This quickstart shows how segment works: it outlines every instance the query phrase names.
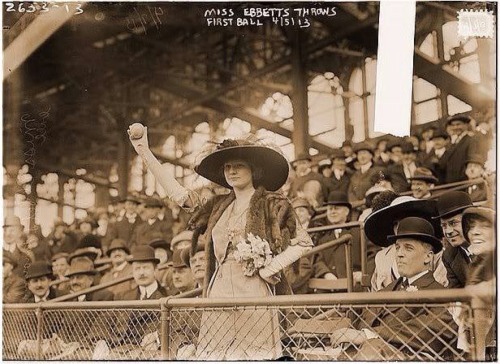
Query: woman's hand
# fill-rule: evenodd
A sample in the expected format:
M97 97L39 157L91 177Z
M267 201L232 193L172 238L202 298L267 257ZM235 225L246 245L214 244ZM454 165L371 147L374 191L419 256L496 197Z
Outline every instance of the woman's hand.
M136 139L132 137L131 133L131 129L132 125L136 125L137 124L132 124L127 131L131 143L138 154L140 154L140 151L145 149L149 149L148 139L147 134L147 127L143 127L143 132L141 137Z

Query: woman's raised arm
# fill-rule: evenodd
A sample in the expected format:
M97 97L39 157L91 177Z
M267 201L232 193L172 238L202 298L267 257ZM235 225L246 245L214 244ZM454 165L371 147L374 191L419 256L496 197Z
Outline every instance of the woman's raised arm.
M147 127L137 123L130 126L128 130L129 138L135 150L145 163L156 179L166 192L167 196L180 206L186 208L192 208L194 204L190 196L190 191L183 186L168 172L168 168L160 163L149 148L147 133Z

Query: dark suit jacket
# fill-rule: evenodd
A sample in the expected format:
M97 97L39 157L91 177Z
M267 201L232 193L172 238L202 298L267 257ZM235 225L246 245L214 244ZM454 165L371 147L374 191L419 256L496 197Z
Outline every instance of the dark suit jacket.
M409 191L411 186L410 182L407 179L404 173L404 169L402 164L398 163L399 164L393 164L388 167L387 172L391 177L392 185L396 193L397 192L402 192ZM417 168L422 166L420 164L417 160L415 164Z
M131 240L134 231L139 225L143 223L138 213L133 224L132 225L124 215L121 221L117 221L109 226L107 234L107 240L111 241L118 238L125 240L130 248Z
M160 325L160 313L158 310L152 311L149 309L144 309L140 310L135 310L131 312L116 312L113 325L113 333L108 340L112 346L117 346L127 344L131 344L140 345L142 339L145 335L153 332L159 329ZM115 296L115 300L140 300L140 290L138 286L135 290L120 293ZM146 300L156 300L167 296L166 290L158 284L158 289Z
M437 156L434 148L427 154L425 156L421 161L422 166L432 170L435 176L439 180L437 184L444 184L446 179L446 166L439 163L446 153L447 147L444 154L440 157Z
M318 181L321 188L321 192L320 196L317 196L317 201L320 205L324 202L327 197L327 193L328 193L326 185L324 176L316 172L311 172L304 176L299 177L295 176L290 185L288 196L291 199L298 196L298 192L303 190L305 184L310 181Z
M145 245L149 244L154 238L161 234L164 239L169 242L173 236L172 228L173 224L173 220L167 218L167 215L163 221L156 219L154 223L151 225L146 221L142 222L135 228L130 240L130 248L132 249L134 246Z
M465 286L470 263L469 259L463 249L459 247L447 246L444 251L442 256L442 260L445 267L447 271L447 278L449 283L447 288L462 288Z
M495 278L496 266L496 255L494 251L472 257L472 261L469 268L467 280L467 285L474 285Z
M321 277L330 272L337 276L339 278L347 278L344 246L340 245L323 251L315 255L313 262L314 277ZM351 234L353 238L351 248L351 257L353 265L353 271L357 271L361 270L361 258L360 235L359 228L352 228L350 229L342 229L339 237L349 234ZM314 234L313 238L316 246L336 239L334 231L328 231L319 235ZM330 224L324 218L314 223L314 226L322 226Z
M337 179L333 173L332 176L328 178L324 178L327 191L327 196L333 191L339 191L343 192L347 194L351 177L352 173L346 170L344 174L339 181L338 179Z
M367 328L377 333L385 342L389 343L398 348L403 348L407 345L419 351L426 351L422 343L428 344L431 348L437 352L441 352L444 347L443 343L438 339L436 339L436 332L447 343L452 343L456 338L455 334L457 329L456 325L446 308L434 307L424 309L421 307L405 307L398 306L394 307L365 309L362 314L362 318L357 324L358 329ZM419 289L417 290L440 289L444 289L444 287L435 281L432 272L426 272L428 273L411 284ZM400 289L401 279L393 282L381 291L396 291Z
M450 145L439 162L440 167L445 170L445 183L451 183L468 179L465 174L466 162L470 155L475 152L475 148L473 140L469 135L465 135L456 145Z
M386 170L385 168L377 166L373 166L363 173L359 170L355 172L351 177L348 192L349 201L364 200L366 191L372 186L371 177L381 172L385 172Z

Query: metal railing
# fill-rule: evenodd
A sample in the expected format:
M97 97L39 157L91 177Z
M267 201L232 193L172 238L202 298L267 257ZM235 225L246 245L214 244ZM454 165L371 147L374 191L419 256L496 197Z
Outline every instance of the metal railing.
M469 294L464 290L428 290L411 292L347 293L224 299L166 298L151 301L69 302L30 304L7 304L3 306L3 360L144 360L175 359L194 360L217 359L275 359L286 356L299 360L396 360L457 361L478 360L484 357L484 344L476 340L485 329L483 312L491 309L484 301ZM378 338L367 338L362 328L374 333ZM459 338L467 343L465 350L459 347L457 342Z

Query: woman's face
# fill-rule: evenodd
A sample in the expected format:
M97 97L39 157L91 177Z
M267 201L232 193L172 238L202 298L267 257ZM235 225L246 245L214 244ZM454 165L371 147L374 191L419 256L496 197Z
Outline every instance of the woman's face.
M224 163L224 175L227 182L233 189L244 189L250 185L252 185L252 171L249 164L242 160L232 160Z
M469 231L468 229L467 237L470 243L469 250L475 255L479 254L483 254L490 251L493 251L495 247L495 236L493 224L485 219L479 218L471 218L469 224Z

